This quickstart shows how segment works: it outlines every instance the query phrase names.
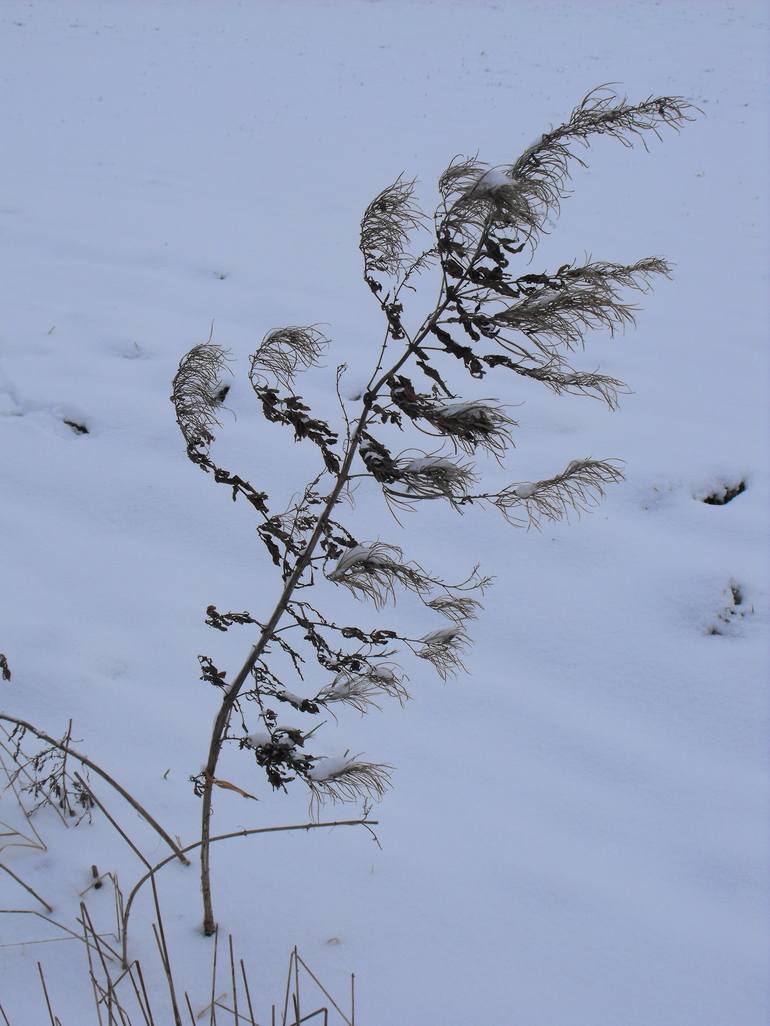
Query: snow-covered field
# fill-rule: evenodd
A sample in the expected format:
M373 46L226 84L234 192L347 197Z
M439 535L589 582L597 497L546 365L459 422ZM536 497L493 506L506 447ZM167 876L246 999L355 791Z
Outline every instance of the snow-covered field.
M168 395L179 358L209 334L232 351L234 376L217 448L220 460L278 499L304 485L315 456L262 419L247 381L248 356L270 327L321 322L333 341L328 368L302 385L319 410L334 416L333 365L348 362L347 396L366 380L382 335L381 315L361 279L357 221L372 196L402 171L419 176L422 204L431 210L437 176L457 152L510 162L594 86L610 80L635 100L654 93L686 95L705 115L646 151L600 141L531 266L538 271L584 256L623 261L662 254L675 265L674 278L643 299L637 329L613 340L596 335L581 362L628 381L633 390L614 415L587 398L556 397L510 376L488 377L476 393L523 405L507 472L487 466L488 480L538 479L583 456L623 458L627 477L591 516L524 533L475 508L462 517L433 503L396 525L368 481L346 519L357 537L392 540L424 563L461 577L477 559L497 580L475 630L469 676L443 685L426 665L411 663L413 702L324 728L330 752L348 747L394 765L394 787L375 811L382 851L357 829L231 841L213 850L216 912L248 963L261 1023L280 994L287 955L294 943L336 993L357 973L357 1023L459 1026L494 1022L539 1026L761 1026L768 1021L768 667L768 7L761 2L289 2L4 1L0 6L0 295L0 645L14 673L0 707L60 736L72 717L79 748L116 774L184 841L195 840L199 807L187 778L202 765L216 696L198 680L198 652L233 672L247 653L248 628L217 634L203 624L205 606L268 613L278 585L248 511L187 461ZM36 979L40 959L63 1026L91 1022L83 947L30 916L2 915L0 1000L14 1026L49 1022ZM56 920L72 924L93 863L129 888L143 868L102 817L67 831L46 811L35 819L49 850L6 850L1 859L54 906ZM198 1008L205 1006L212 943L200 934L197 866L170 866L159 881L173 963ZM307 793L270 794L250 759L229 753L221 774L260 795L259 805L224 791L216 795L216 830L304 821ZM160 995L148 893L133 914L132 947ZM332 594L334 615L386 627L421 615L408 604L379 613ZM152 859L165 854L154 836L92 776L93 786ZM40 907L6 875L0 878L1 908ZM86 897L94 919L109 930L112 900L107 887ZM745 481L746 490L726 506L700 502L710 491ZM425 311L422 291L411 300L414 321ZM0 820L15 813L6 793Z

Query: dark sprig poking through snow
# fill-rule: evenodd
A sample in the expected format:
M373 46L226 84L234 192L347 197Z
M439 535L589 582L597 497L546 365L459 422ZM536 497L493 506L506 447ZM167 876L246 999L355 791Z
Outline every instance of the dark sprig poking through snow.
M90 432L86 424L69 419L64 418L63 423L71 429L75 435L80 435L89 434Z
M0 675L3 681L10 682L12 678L11 672L6 655L0 651Z
M747 616L753 614L755 608L745 602L744 590L737 581L732 579L724 590L726 603L722 610L717 614L716 621L709 626L706 632L709 636L730 635L734 634L737 627Z
M709 505L724 505L729 503L738 496L742 494L746 491L746 484L744 480L740 480L735 484L722 484L718 487L701 498L702 502Z

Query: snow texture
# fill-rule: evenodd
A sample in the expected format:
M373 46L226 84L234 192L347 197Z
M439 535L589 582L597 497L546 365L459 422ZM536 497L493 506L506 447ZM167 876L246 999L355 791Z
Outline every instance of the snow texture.
M383 538L446 579L461 579L476 561L496 579L474 633L469 677L442 684L424 659L408 661L413 701L362 717L349 709L324 728L325 744L395 766L393 788L375 810L382 850L359 830L267 835L222 843L212 851L216 916L247 958L260 1022L280 995L288 950L295 944L335 994L357 973L359 1023L562 1026L762 1026L769 1021L768 540L768 16L766 3L621 0L617 3L349 0L239 3L6 0L0 7L3 106L0 277L0 435L3 449L0 514L0 644L14 675L2 688L2 707L61 736L71 716L76 744L127 784L175 835L194 841L200 809L188 779L204 760L218 693L198 680L198 652L233 674L255 637L252 626L214 632L203 624L206 606L268 614L280 580L255 537L253 512L189 463L167 396L180 357L209 334L232 351L230 389L220 413L216 455L283 505L317 472L315 449L263 420L247 379L248 357L268 329L286 324L321 324L332 340L324 369L304 373L298 386L315 413L337 422L334 366L350 365L341 387L353 409L375 361L384 326L360 274L357 223L371 197L402 172L418 176L421 202L432 210L437 176L457 152L508 164L597 84L614 80L634 100L655 93L684 94L705 111L696 123L632 150L598 139L553 229L521 272L551 270L584 254L623 262L661 253L676 273L642 301L636 330L613 340L597 334L575 364L626 379L633 390L615 414L589 398L555 397L536 382L490 374L478 394L517 406L516 447L505 468L481 458L485 489L551 477L575 457L623 458L627 477L591 515L534 531L514 531L494 512L432 503L394 521L371 481L340 514L358 538ZM47 1022L34 964L43 959L52 1000L65 1026L92 1021L81 945L24 943L60 936L41 921L1 914L0 1000L15 1026ZM129 888L145 870L102 817L67 830L45 811L36 819L49 850L7 849L2 858L72 923L93 862ZM173 964L198 1009L205 1005L212 946L199 933L198 869L170 865L159 882ZM217 789L214 824L220 831L306 820L307 789L272 794L252 755L232 748L219 773L261 800ZM435 628L435 614L408 595L386 617L330 587L324 601L337 622L404 627L417 638ZM132 913L132 944L154 993L162 993L146 893ZM152 859L166 854L140 820L92 776L93 788ZM430 274L404 302L406 323L420 322L429 294ZM95 921L111 929L111 897L107 888L86 895ZM1 907L30 907L27 894L3 873ZM700 500L744 482L745 490L723 506ZM474 391L459 372L452 379L468 402Z

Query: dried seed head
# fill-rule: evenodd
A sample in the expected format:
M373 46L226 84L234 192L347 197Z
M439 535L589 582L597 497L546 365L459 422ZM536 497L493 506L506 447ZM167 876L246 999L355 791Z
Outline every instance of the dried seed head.
M478 600L465 596L450 594L444 594L428 601L425 605L458 624L477 618L481 604Z
M462 660L462 655L470 644L470 638L462 627L458 625L430 632L421 639L421 648L417 649L415 654L420 658L427 660L432 664L441 678L445 680L450 676L456 676L460 671L467 672L467 668Z
M313 326L290 326L273 330L266 335L251 359L250 378L255 388L260 387L264 380L261 376L261 372L269 372L285 387L291 389L296 372L317 365L323 356L329 344L328 339Z
M219 425L216 411L221 404L222 376L227 368L228 350L210 342L195 345L183 358L174 377L171 400L175 406L177 422L185 440L190 458L198 462L205 457L214 438L214 428Z
M470 486L478 480L470 464L455 461L449 458L436 455L415 458L401 457L396 462L398 473L397 481L384 487L385 495L400 505L408 507L415 500L445 499L455 506L466 494Z
M566 518L571 511L583 512L596 505L604 493L605 485L623 480L623 471L616 461L600 461L587 459L571 461L564 471L553 478L534 482L521 482L513 484L487 499L498 508L508 522L516 526L538 526L542 520L556 520Z
M415 180L407 181L400 176L397 180L379 193L366 209L361 224L360 248L364 257L365 273L368 279L375 270L396 276L401 270L407 259L406 248L412 231L421 227L426 220L413 199Z
M500 460L508 447L512 443L510 430L518 424L505 413L502 407L490 400L476 400L462 403L437 403L424 412L423 416L442 433L448 435L455 444L464 451L471 454L478 448L485 450Z
M323 804L330 802L372 801L380 799L391 785L390 766L363 761L359 755L346 754L340 757L316 757L305 779L311 793L311 814L315 815Z
M429 590L432 584L417 565L403 561L403 553L398 547L377 541L369 545L359 545L343 553L334 569L328 576L330 580L346 587L357 597L366 597L372 600L377 608L382 608L390 598L395 603L395 583L419 594Z
M693 118L695 107L680 97L650 97L638 104L630 104L606 87L600 87L587 95L566 123L539 137L513 164L492 168L475 158L456 158L441 176L439 184L444 200L442 227L452 238L470 241L484 225L504 228L533 247L546 226L550 215L558 211L561 199L567 195L572 161L584 166L585 162L575 151L575 144L587 146L594 135L610 136L628 147L638 138L646 148L645 134L659 136L662 125L678 129Z

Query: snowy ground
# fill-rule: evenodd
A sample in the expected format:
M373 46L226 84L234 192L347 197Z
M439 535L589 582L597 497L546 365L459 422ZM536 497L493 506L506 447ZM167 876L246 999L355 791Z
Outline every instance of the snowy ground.
M265 613L277 586L247 511L187 462L167 395L179 357L210 332L233 352L235 375L218 450L223 462L279 497L301 485L313 455L261 420L245 377L248 355L269 327L324 321L334 341L329 364L348 361L351 392L371 367L382 324L360 276L356 223L369 199L402 170L419 176L425 206L435 201L434 180L454 153L476 153L494 163L512 160L547 126L561 121L589 87L613 80L634 99L661 92L688 96L706 115L647 152L600 143L532 266L538 271L584 255L624 261L659 253L675 263L675 277L645 299L637 330L613 341L597 336L583 362L629 381L634 391L615 415L586 399L555 398L504 377L483 383L508 402L522 402L509 473L515 480L546 476L577 456L623 457L628 477L592 516L536 532L514 532L492 513L458 516L432 505L398 528L371 487L362 488L349 524L358 536L395 540L424 562L461 575L476 558L498 578L475 634L470 677L443 686L425 667L412 666L414 701L362 720L348 716L326 738L395 765L394 789L376 810L382 851L356 830L233 842L214 851L217 915L251 965L261 1015L279 995L287 952L295 942L334 990L357 972L359 1022L613 1026L760 1026L768 1020L768 393L767 10L764 3L292 2L2 2L0 14L3 161L0 191L1 646L14 673L1 707L60 735L71 716L80 747L122 779L184 840L194 839L198 806L187 779L202 763L214 700L198 677L197 653L208 652L231 671L245 655L247 631L215 635L202 622L206 605ZM35 979L40 958L64 1026L86 1022L83 953L77 942L19 943L59 936L29 917L0 916L3 950L0 999L15 1026L48 1022ZM67 832L45 814L37 819L49 852L9 851L3 857L71 923L93 862L130 885L142 868L102 820ZM161 887L174 964L202 1008L211 946L198 932L197 871L170 866ZM231 758L222 773L263 797L258 806L234 795L217 795L216 829L304 820L306 795L269 796L250 762ZM137 908L132 948L154 972L148 896ZM336 597L340 614L388 624L413 616L411 606L377 615ZM698 501L711 489L745 480L746 492L724 507ZM1 877L0 906L35 907L10 877ZM163 853L134 816L112 805L151 856ZM307 391L331 412L331 375L315 374ZM109 922L107 889L87 898L98 921ZM731 602L731 581L743 596L717 635L708 632ZM86 423L90 434L76 436L63 419Z

